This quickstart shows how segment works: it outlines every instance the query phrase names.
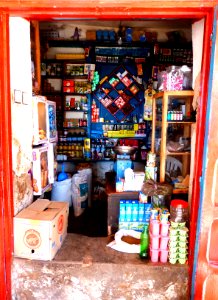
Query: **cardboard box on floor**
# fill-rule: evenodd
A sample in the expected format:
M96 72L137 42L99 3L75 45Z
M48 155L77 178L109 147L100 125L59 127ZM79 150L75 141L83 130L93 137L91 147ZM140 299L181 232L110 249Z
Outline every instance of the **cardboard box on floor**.
M69 204L65 202L50 201L46 199L38 199L28 207L24 209L14 217L14 255L23 258L45 260L52 260L57 252L60 248L67 234L67 230L69 209Z

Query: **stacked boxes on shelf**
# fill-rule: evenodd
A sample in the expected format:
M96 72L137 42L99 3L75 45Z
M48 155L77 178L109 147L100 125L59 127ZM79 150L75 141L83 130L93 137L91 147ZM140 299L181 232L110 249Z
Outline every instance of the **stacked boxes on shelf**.
M189 213L188 208L188 204L186 201L179 199L175 199L171 201L170 208L170 220L171 224L170 229L169 254L169 259L170 263L174 264L178 262L181 264L185 264L187 260L188 246L188 229L189 228L185 227L188 220L188 215Z
M152 152L149 152L147 155L147 160L145 168L145 180L149 180L151 179L155 181L156 181L157 177L157 173L156 160L156 154Z
M173 222L171 221L170 231L169 250L169 261L172 265L178 262L181 264L185 264L187 262L188 244L188 229L189 228L185 227L185 222L177 223L178 222Z
M148 225L150 218L152 205L148 203L142 203L137 200L120 200L119 225L119 229L130 229L142 232L144 226L147 222Z
M159 260L164 263L167 262L168 255L168 251L169 231L169 222L167 221L161 220L163 221L155 220L151 220L150 223L150 233L149 231L150 239L150 253L151 261L154 262L158 262Z

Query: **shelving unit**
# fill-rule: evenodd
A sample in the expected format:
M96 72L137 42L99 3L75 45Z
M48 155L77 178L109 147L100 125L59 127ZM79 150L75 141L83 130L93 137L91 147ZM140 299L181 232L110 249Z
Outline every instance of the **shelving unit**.
M55 57L60 59L45 59L42 63L42 80L43 94L51 97L51 101L58 97L57 110L57 118L59 133L59 137L63 138L64 132L68 131L70 134L70 141L65 141L65 146L69 143L88 137L92 139L99 138L136 139L140 140L139 144L146 145L146 149L150 148L150 141L151 121L145 121L145 127L134 130L127 128L123 128L123 124L128 125L132 120L132 123L140 123L133 121L132 116L143 114L144 94L144 88L141 81L147 81L151 75L152 69L152 65L166 64L177 59L182 63L182 59L190 47L184 47L184 51L179 51L179 46L174 46L170 51L168 45L159 44L159 54L155 55L154 50L155 44L146 42L123 42L121 46L115 41L102 41L98 40L94 41L79 41L59 39L47 40L49 47L69 47L82 49L82 54L81 58L76 60L64 58L64 54ZM90 79L86 65L94 62L98 66L101 80L95 92L91 95L91 88L86 86ZM99 116L108 121L110 125L117 125L117 129L112 129L104 130L108 123L104 123L98 124L91 121L91 103L93 99L96 100ZM142 64L143 75L139 76L136 64ZM87 123L86 124L80 123L84 115ZM55 87L50 86L52 82L55 82ZM85 106L84 110L83 103L85 98ZM90 51L86 52L89 47ZM67 153L67 149L63 152Z
M182 175L184 176L188 174L189 167L190 163L190 157L191 151L175 151L171 152L167 151L168 130L170 126L180 126L183 131L183 138L191 138L191 127L194 122L191 115L192 107L192 103L194 92L192 91L166 91L158 93L153 96L153 109L152 132L152 141L151 148L152 152L157 153L160 157L160 182L165 182L165 176L166 162L167 156L172 156L181 157L183 167L182 170ZM172 105L172 101L176 101L178 106L184 105L185 111L184 109L183 120L174 120L172 121L167 119L168 114L170 106ZM156 135L159 128L160 150L155 147Z
M83 158L83 147L84 139L90 135L90 121L88 111L90 108L90 101L91 85L89 79L89 68L85 61L77 60L51 59L53 60L48 59L43 61L41 67L42 89L42 93L50 99L51 98L57 101L57 114L59 137L57 148L57 154L64 155L68 158L77 160ZM66 136L70 136L67 140Z

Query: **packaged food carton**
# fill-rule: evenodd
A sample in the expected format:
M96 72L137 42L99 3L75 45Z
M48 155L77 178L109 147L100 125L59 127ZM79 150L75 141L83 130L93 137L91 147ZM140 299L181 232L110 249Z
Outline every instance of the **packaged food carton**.
M69 206L67 202L50 201L46 199L38 199L29 206L17 214L14 218L14 255L23 258L45 260L52 260L61 246L67 234L68 217L69 211Z
M47 144L45 145L36 147L32 150L33 168L32 167L33 175L33 189L34 195L40 195L44 193L51 185L54 181L54 150L52 145L51 144Z

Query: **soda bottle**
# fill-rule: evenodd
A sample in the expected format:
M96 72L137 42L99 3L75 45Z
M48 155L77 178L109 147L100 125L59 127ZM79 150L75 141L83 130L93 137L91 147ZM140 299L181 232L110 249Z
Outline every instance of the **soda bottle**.
M148 226L148 225L147 223L144 227L140 237L140 257L143 258L147 258L148 256L149 239Z

